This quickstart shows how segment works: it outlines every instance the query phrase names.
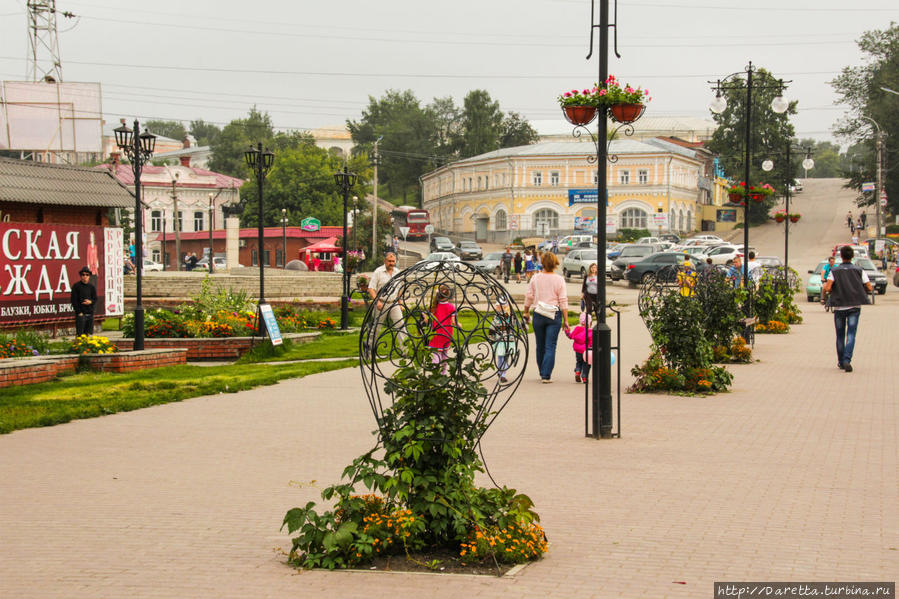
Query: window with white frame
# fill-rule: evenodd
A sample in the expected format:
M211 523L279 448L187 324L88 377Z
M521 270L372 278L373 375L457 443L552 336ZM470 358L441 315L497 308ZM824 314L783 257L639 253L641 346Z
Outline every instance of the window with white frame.
M532 182L533 186L542 186L542 172L534 172L532 175Z
M553 186L557 186L559 185L560 177L560 173L555 171L550 173L550 185Z
M633 208L628 208L621 212L619 216L619 228L647 228L648 217L646 212L639 208L631 207Z
M183 211L178 211L177 218L177 229L180 233L184 231L183 224Z
M158 232L162 230L162 212L158 210L153 210L151 214L150 228L151 232Z
M202 211L194 211L193 217L194 231L201 231L205 230L205 213Z
M625 185L629 184L630 178L630 174L629 170L619 170L619 180L620 184Z
M559 216L557 212L548 208L538 210L534 214L534 223L544 222L548 222L551 229L558 229Z
M152 255L152 260L157 263L161 262L161 254L160 250L157 249L153 249L151 253Z
M638 172L638 184L648 184L649 171L645 169L639 169Z
M507 230L507 216L505 210L502 209L496 212L495 219L495 229L499 231L500 230Z

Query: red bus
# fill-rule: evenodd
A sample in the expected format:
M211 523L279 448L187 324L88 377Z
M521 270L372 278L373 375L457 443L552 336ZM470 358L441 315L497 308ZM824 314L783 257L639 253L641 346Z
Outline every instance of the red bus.
M410 206L398 206L391 213L393 220L394 233L401 238L403 237L400 231L400 227L409 227L409 231L406 239L423 239L428 236L424 228L430 223L428 211Z

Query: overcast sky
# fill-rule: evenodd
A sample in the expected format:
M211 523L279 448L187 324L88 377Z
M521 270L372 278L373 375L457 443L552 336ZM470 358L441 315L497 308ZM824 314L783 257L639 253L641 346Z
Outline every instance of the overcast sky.
M200 118L222 124L245 115L252 104L270 113L277 128L316 128L358 119L370 96L380 97L387 89L411 89L424 104L435 97L452 96L458 105L470 89L486 89L506 111L515 110L532 120L562 119L555 97L566 88L590 86L597 79L598 55L587 61L591 0L457 0L453 2L398 0L195 1L57 0L57 10L74 12L76 19L58 18L63 80L102 83L104 117L114 124L120 117L189 120ZM828 83L844 66L861 64L856 41L865 30L883 29L899 19L899 3L894 0L739 0L619 0L618 58L610 54L609 70L623 80L651 90L650 114L708 117L709 81L742 70L749 61L793 82L784 96L799 101L799 114L793 119L798 136L829 139L832 125L843 114ZM0 80L23 80L27 71L26 0L0 0Z

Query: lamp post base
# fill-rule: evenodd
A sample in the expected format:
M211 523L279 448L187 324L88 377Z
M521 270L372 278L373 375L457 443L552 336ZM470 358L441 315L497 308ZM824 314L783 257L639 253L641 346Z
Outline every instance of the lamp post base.
M348 330L348 298L346 294L341 296L341 319L340 330Z
M134 341L133 350L144 350L144 309L141 307L137 307L134 312Z

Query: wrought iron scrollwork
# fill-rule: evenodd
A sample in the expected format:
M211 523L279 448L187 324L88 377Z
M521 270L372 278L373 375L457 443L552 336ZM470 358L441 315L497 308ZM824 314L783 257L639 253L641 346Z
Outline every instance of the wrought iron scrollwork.
M412 393L441 392L449 396L475 393L480 405L463 434L477 441L506 405L523 377L528 355L527 327L514 300L502 285L490 275L467 263L447 261L425 261L399 272L380 290L367 311L360 334L360 364L367 396L382 436L391 433L385 413L394 407L398 397ZM396 376L398 370L411 368L424 375L407 378ZM439 309L438 303L451 304L452 308Z

